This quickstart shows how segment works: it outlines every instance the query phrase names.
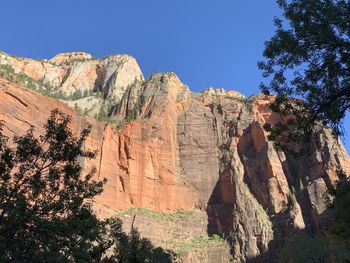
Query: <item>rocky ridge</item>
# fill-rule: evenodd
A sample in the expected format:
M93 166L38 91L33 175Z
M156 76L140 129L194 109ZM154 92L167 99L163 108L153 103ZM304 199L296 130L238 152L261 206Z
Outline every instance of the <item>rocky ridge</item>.
M268 140L263 124L277 122L278 118L269 108L269 104L274 98L270 96L257 95L247 98L237 92L210 88L201 93L192 93L174 73L157 73L145 80L135 59L126 55L115 55L99 60L84 52L59 54L50 60L41 61L10 56L4 53L0 53L0 118L6 122L5 131L10 135L23 133L33 125L39 135L42 131L42 126L53 107L73 116L72 129L77 133L89 123L94 127L85 146L98 151L97 159L82 163L86 169L97 167L96 179L106 177L108 181L103 194L95 200L95 209L103 216L114 215L130 208L144 208L165 213L175 213L179 210L205 214L207 222L206 234L225 237L235 260L239 262L247 262L255 260L273 262L274 255L266 252L278 248L280 237L298 231L312 233L326 231L327 209L323 197L328 185L336 181L336 170L340 168L350 173L350 160L341 144L333 139L330 130L323 128L310 144L307 156L298 159L286 152L277 152ZM165 247L168 243L153 236L148 231L143 232ZM197 257L184 256L186 262L202 262ZM222 263L230 257L223 252L219 252ZM140 219L135 225L142 229L146 228ZM193 238L203 235L203 231L197 231ZM214 262L209 256L204 259L209 262ZM49 95L53 98L42 95L37 92Z
M97 59L88 53L82 52L63 53L55 56L49 60L37 60L12 56L2 52L0 54L0 66L3 71L9 71L17 75L23 79L27 87L45 94L50 95L63 101L72 107L91 116L97 117L102 114L107 115L107 112L120 101L127 88L135 82L144 80L143 75L135 59L128 55L114 55L101 59Z

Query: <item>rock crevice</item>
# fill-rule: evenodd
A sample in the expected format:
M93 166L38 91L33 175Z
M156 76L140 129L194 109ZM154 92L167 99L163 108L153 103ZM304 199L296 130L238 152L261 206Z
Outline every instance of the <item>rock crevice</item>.
M7 136L23 134L30 126L35 127L36 134L43 134L43 125L51 110L56 108L72 116L72 130L77 134L88 121L93 128L86 142L86 147L98 151L96 159L83 162L85 172L98 166L96 179L108 178L103 194L95 200L96 209L101 217L115 215L118 211L140 207L165 213L197 210L206 216L208 235L217 234L225 237L229 245L231 254L238 262L248 262L256 258L273 261L273 253L280 245L279 240L285 235L294 231L321 232L326 228L326 206L322 197L328 186L337 180L336 170L340 168L350 174L350 160L343 146L332 137L329 129L325 128L313 139L305 157L298 159L286 152L277 152L269 141L263 127L265 123L275 123L279 118L267 107L274 97L259 95L247 98L237 92L210 88L201 93L192 93L174 73L158 73L145 80L134 58L126 55L117 55L98 60L85 53L62 54L49 61L39 61L14 57L1 53L0 65L10 65L16 73L22 73L34 80L45 80L54 91L70 94L79 89L88 96L65 102L41 95L28 89L26 77L23 82L4 77L0 78L0 116L5 122ZM111 124L91 118L107 104L106 100L113 103L107 114ZM87 111L87 117L73 109L75 103ZM89 99L90 94L103 93L103 98ZM189 262L197 262L189 256Z

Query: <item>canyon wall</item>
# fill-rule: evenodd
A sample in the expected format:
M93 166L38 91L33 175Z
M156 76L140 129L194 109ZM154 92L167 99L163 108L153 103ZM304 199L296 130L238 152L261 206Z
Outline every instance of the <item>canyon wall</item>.
M268 108L273 96L255 95L247 98L238 92L210 88L201 93L194 93L173 73L156 73L145 80L134 58L126 55L115 55L99 60L84 52L58 54L53 59L40 61L0 54L0 119L5 121L4 131L9 136L22 134L33 125L37 134L43 133L42 127L53 108L57 108L72 117L72 130L78 133L91 122L93 129L84 146L99 151L95 160L82 160L82 164L86 170L97 167L96 179L108 178L103 194L95 200L95 208L101 217L110 216L131 208L143 208L168 213L179 211L196 211L207 219L206 233L210 235L217 234L226 237L232 257L240 263L256 259L273 261L273 254L265 253L277 246L279 238L291 231L319 232L324 230L327 217L327 209L323 196L328 186L337 180L336 170L341 168L350 174L350 160L342 145L333 138L329 129L324 128L316 135L307 147L308 151L303 158L297 158L288 152L276 151L263 128L264 123L275 123L279 118ZM107 119L97 120L103 115L98 115L105 107ZM223 263L229 257L224 253L219 258ZM194 258L187 257L187 262L200 262ZM140 229L145 229L140 221ZM208 262L215 262L208 257Z

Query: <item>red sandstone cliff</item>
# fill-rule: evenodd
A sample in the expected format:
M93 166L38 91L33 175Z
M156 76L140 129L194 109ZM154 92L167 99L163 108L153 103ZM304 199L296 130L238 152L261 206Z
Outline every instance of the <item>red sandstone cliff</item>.
M214 89L208 89L202 93L193 93L172 73L158 73L144 80L135 60L128 56L112 56L100 61L85 53L62 54L49 61L39 61L9 56L4 53L0 55L0 66L9 65L15 72L5 72L0 79L0 119L5 121L5 131L10 135L23 133L32 125L40 135L42 127L52 109L57 108L72 116L72 129L77 133L90 122L93 128L85 147L98 150L97 159L82 163L86 169L96 166L97 170L96 179L108 178L104 193L96 200L96 208L102 216L112 215L118 210L133 207L141 207L164 212L201 210L207 217L207 232L228 236L232 254L241 262L264 253L279 233L274 232L273 226L278 219L284 221L283 231L297 229L313 232L322 231L326 208L323 198L327 186L336 180L336 169L341 168L350 174L350 160L342 146L333 139L328 129L323 129L311 142L308 155L299 160L290 154L276 151L263 128L264 123L273 123L277 118L269 109L268 104L273 98L261 95L247 98L236 92ZM28 79L16 78L22 72L32 79L50 84L50 93L60 91L66 95L78 89L89 91L72 102L67 98L59 100L44 96L28 88ZM66 104L86 109L87 115L95 116L94 108L102 108L109 102L109 119L116 123L109 124L78 113ZM93 95L99 92L104 94L104 101ZM16 77L6 77L7 73Z

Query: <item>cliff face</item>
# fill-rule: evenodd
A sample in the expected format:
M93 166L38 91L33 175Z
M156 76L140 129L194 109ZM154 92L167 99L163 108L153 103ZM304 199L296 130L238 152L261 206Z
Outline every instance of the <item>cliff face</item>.
M230 252L236 260L244 262L264 254L270 248L278 247L278 238L291 231L303 231L312 232L323 231L324 223L327 218L326 207L323 197L328 185L336 180L336 169L341 168L350 174L350 160L342 146L333 139L328 129L323 129L310 143L307 155L299 159L287 153L276 151L263 128L264 123L274 123L278 119L267 106L274 98L260 95L247 98L236 92L210 88L201 93L193 93L172 73L158 73L145 80L134 58L126 55L111 56L101 60L94 59L91 55L81 52L60 54L50 60L39 61L0 54L0 64L3 70L0 74L0 118L6 122L5 131L10 135L23 133L32 125L40 135L42 127L53 107L72 115L72 129L77 133L90 122L93 129L86 143L87 148L99 150L97 158L91 161L82 163L86 169L97 167L96 179L108 178L104 193L95 200L95 208L101 216L115 215L118 211L139 207L170 213L180 210L197 212L207 220L206 233L225 235L230 246ZM211 257L224 262L229 258L220 247L213 255L204 259L212 263ZM93 116L100 117L101 109L106 109L107 122L97 121ZM143 231L161 245L162 238ZM187 262L196 262L195 258L186 255ZM51 95L59 100L42 95L35 91ZM196 235L206 234L202 227ZM138 221L139 228L143 230L142 220Z

